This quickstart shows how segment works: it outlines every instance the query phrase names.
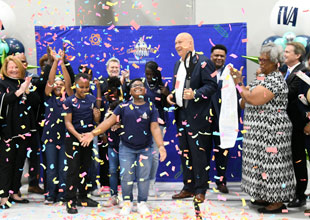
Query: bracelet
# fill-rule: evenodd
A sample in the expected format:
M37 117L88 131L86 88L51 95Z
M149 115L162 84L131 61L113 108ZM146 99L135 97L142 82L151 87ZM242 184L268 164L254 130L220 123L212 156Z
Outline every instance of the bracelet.
M240 83L236 83L238 84L236 85L243 86L243 82L238 82Z
M100 100L101 102L102 98L96 98L96 100Z

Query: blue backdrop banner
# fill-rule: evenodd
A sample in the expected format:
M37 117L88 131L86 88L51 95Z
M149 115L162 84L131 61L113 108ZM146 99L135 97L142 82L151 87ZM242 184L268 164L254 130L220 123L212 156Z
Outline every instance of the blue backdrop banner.
M246 55L247 33L247 28L246 23L234 23L230 24L203 25L169 26L143 26L139 27L117 26L112 25L111 27L101 26L44 27L40 26L35 27L36 35L37 57L38 61L46 52L47 45L57 50L62 48L64 42L66 46L66 54L76 74L78 71L78 66L82 64L87 64L93 71L95 78L108 77L106 70L106 61L112 57L117 57L121 63L121 69L130 69L130 79L144 76L144 67L146 62L152 60L158 63L162 70L162 74L166 83L171 87L174 63L179 59L174 47L175 37L182 32L188 32L194 37L195 49L198 52L202 52L209 58L211 47L215 44L224 44L228 49L228 51L226 63L233 63L238 69L242 66L246 67L246 60L240 56ZM180 160L178 152L178 142L176 136L176 129L173 122L174 116L170 113L169 121L165 138L166 147L168 154L168 158L164 162L160 164L157 176L157 181L182 181L182 169L180 165ZM241 177L241 141L238 141L235 147L229 151L229 163L226 177L228 181L240 181ZM210 174L211 179L214 179L214 156L212 159ZM246 72L242 73L246 76Z

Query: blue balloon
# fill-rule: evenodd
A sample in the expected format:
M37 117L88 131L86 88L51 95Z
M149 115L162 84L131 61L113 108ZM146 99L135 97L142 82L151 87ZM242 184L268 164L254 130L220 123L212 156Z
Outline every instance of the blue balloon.
M10 55L18 53L24 53L25 51L23 44L18 40L14 38L5 38L4 40L6 41L9 47L9 50L8 55Z
M271 36L264 40L262 44L263 45L267 44L268 43L273 42L277 39L282 37L281 36L275 35L276 36Z

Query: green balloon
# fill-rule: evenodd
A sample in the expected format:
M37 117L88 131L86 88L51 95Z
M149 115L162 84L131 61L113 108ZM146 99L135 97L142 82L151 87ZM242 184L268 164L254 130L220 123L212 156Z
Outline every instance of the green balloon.
M299 43L303 44L304 47L308 46L307 45L307 39L303 37L296 37L294 41L296 42L300 42Z
M9 51L9 47L7 43L5 41L1 40L0 41L0 55L1 57L3 53L5 50L5 54L7 54Z

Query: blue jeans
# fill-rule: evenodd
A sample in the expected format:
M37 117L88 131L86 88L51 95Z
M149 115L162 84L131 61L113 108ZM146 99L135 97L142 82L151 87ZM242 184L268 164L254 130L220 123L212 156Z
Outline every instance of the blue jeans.
M149 186L150 182L149 181L150 172L153 158L152 153L152 147L137 150L132 148L126 147L120 141L119 153L121 181L123 200L128 200L133 201L133 183L135 179L137 181L138 191L138 202L147 201Z
M47 185L47 190L45 190L49 193L48 195L49 197L53 197L55 199L60 199L61 197L65 197L65 187L66 189L65 182L66 173L64 170L65 166L67 162L65 154L65 146L64 144L60 145L60 149L57 149L56 144L51 143L47 143L46 146L46 159L47 167L46 165ZM53 180L56 177L57 182L58 181L60 182L57 184L54 183ZM56 192L61 188L61 192Z
M119 161L119 152L116 152L110 145L108 148L109 167L109 172L110 176L109 180L110 184L110 188L111 196L119 194L118 193L118 180L119 178L117 170L119 166L120 162Z

